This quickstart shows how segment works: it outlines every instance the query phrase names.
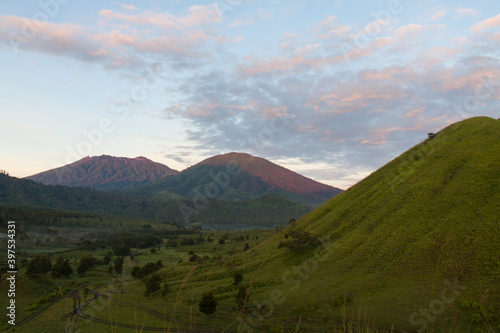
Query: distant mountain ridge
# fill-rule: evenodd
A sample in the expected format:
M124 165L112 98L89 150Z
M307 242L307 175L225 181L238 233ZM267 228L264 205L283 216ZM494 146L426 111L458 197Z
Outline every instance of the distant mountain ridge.
M46 185L26 179L19 179L0 172L0 210L10 208L52 211L54 217L67 212L76 212L134 217L148 218L167 221L185 225L192 223L199 225L218 225L252 227L272 227L286 224L290 218L297 218L308 212L310 208L292 201L271 195L252 200L240 201L208 200L206 206L195 214L191 215L188 221L180 208L192 203L189 199L159 200L122 195L117 192L108 192L98 191L88 188L73 187L58 185Z
M150 160L142 156L134 158L116 157L105 155L99 156L87 157L68 165L36 174L25 178L47 185L62 185L74 187L88 187L97 190L120 190L125 188L153 182L178 173L179 172L161 164Z
M133 193L160 199L173 194L189 198L193 198L202 193L209 198L214 194L218 200L247 200L273 194L312 207L320 204L342 192L343 190L317 182L262 158L243 153L233 152L208 158L174 176L162 179L156 182L137 187L129 191Z

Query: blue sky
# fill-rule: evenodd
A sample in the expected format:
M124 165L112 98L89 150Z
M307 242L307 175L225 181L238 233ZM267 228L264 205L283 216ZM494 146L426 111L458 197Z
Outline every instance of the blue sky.
M426 134L465 118L482 115L500 118L500 9L494 1L467 2L463 1L264 1L252 0L110 2L104 1L41 0L37 1L1 1L0 6L0 110L1 168L19 178L75 161L88 155L143 156L180 170L216 154L239 151L263 157L317 180L345 189L426 138Z

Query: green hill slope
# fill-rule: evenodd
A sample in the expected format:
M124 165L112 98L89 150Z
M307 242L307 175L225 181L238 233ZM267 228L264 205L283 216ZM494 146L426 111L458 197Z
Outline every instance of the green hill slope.
M240 269L250 271L259 263L268 262L254 273L259 279L274 281L272 287L253 288L254 298L259 301L271 300L278 287L286 296L284 302L272 302L275 314L297 322L300 313L303 327L327 327L350 316L374 323L380 327L392 327L414 331L424 331L428 328L454 327L458 331L476 329L498 329L500 302L500 121L484 117L477 117L451 125L392 161L359 183L308 214L256 249L253 254L245 253L238 258ZM323 246L315 253L310 250L295 254L286 248L278 249L278 243L292 240L293 231L306 231L323 240ZM252 317L248 316L247 324L251 326ZM277 317L270 316L271 323ZM345 301L346 306L338 306Z

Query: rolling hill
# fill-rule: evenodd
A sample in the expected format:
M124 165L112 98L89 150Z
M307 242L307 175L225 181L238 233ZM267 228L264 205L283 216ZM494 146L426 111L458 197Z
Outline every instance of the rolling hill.
M189 168L174 176L166 178L150 184L131 189L131 193L157 198L169 197L173 194L188 198L194 198L201 194L209 198L213 197L222 200L244 200L255 199L266 195L273 194L309 206L317 206L343 191L305 177L292 171L261 158L242 153L229 153L209 158Z
M239 265L235 267L254 277L254 284L263 286L252 288L252 296L257 304L268 304L272 312L268 324L281 317L288 322L300 322L301 328L320 327L329 330L346 320L363 325L374 325L381 328L423 332L445 330L494 332L500 325L500 121L485 117L477 117L453 124L409 150L360 182L303 217L248 253L243 253L233 260ZM252 315L246 315L240 322L252 328L255 321ZM307 246L316 244L304 232L311 234L313 239L321 239L322 245L313 250Z
M152 182L178 173L178 171L169 168L162 164L154 162L144 157L128 158L104 155L100 156L87 157L68 165L36 174L25 178L47 185L62 185L76 187L87 187L99 190L109 191L122 189Z

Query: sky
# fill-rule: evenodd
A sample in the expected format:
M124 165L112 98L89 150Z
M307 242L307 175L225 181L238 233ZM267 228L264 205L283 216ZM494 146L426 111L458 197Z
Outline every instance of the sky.
M234 151L260 156L320 182L346 189L426 138L428 132L436 132L452 123L475 116L500 117L500 8L495 1L362 1L224 0L208 1L152 0L127 2L59 0L22 1L4 0L0 3L0 168L17 177L23 177L74 162L86 156L107 155L130 157L144 156L179 171L211 156Z

